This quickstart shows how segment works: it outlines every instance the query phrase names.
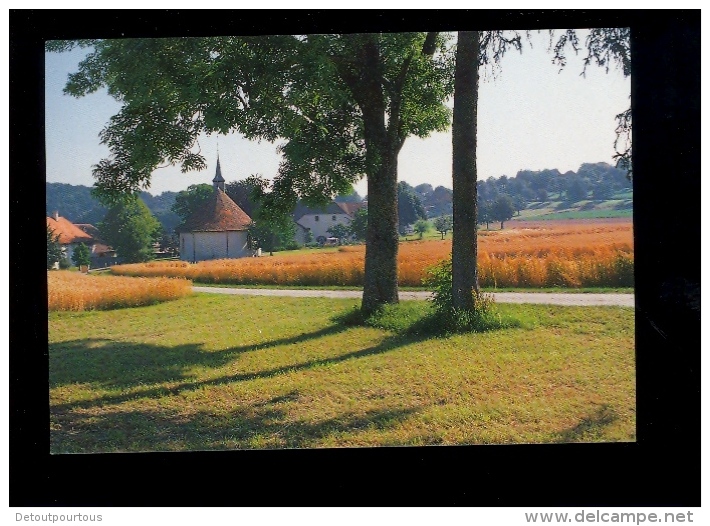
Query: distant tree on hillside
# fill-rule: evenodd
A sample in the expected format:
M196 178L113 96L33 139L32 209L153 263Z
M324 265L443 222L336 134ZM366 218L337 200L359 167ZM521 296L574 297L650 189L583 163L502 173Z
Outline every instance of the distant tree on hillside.
M63 252L59 240L59 234L55 235L53 229L47 224L47 269L49 270L53 268L55 264L59 263L63 256Z
M489 230L490 222L494 221L493 214L492 205L492 201L484 200L486 201L479 201L478 208L478 216L477 220L478 224L486 224L486 229Z
M144 262L153 258L152 243L159 240L162 233L162 226L152 214L143 201L133 195L112 206L104 219L98 226L102 238L105 242L116 250L118 256L123 258L125 262Z
M451 230L453 226L453 218L450 216L440 216L433 221L434 227L441 235L442 241L450 229Z
M63 183L58 183L46 182L45 190L46 208L47 216L50 216L54 211L58 211L61 216L75 223L85 223L92 222L91 219L100 220L105 214L107 210L98 200L93 197L91 188L83 185L74 185Z
M501 223L501 229L504 229L504 222L511 219L515 211L512 199L508 195L502 194L492 203L491 212L492 219Z
M526 198L521 195L513 195L512 199L514 207L517 213L517 215L520 215L521 210L526 208L527 204L527 202Z
M592 191L592 195L593 199L598 200L606 200L611 198L613 193L613 189L611 184L600 184L595 186Z
M490 180L477 180L477 195L478 199L485 201L490 201L494 200L498 196L498 192L496 184Z
M453 211L453 191L443 186L437 186L432 193L427 196L423 204L428 212L430 217L434 217L442 215L451 215Z
M426 219L426 215L424 207L419 197L411 186L403 181L398 182L398 212L399 230L402 234L408 225L415 223L419 219Z
M424 219L419 219L414 223L413 228L414 232L419 233L419 239L422 239L424 234L430 229L430 222Z
M535 195L535 199L539 201L543 202L548 200L548 191L543 188L541 188L536 191Z
M431 184L425 183L415 186L414 191L422 198L432 193L433 193L434 189Z
M582 200L587 199L588 195L588 186L586 182L581 178L577 176L573 176L567 183L566 196L568 201L574 202Z

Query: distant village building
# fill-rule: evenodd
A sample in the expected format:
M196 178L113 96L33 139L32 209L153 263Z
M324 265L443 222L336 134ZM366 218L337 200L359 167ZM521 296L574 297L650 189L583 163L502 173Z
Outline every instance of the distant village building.
M92 237L94 241L91 247L91 268L101 268L113 265L122 262L117 256L116 250L104 243L97 227L91 224L80 224L78 222L75 226Z
M180 238L180 259L184 261L196 262L206 260L249 257L253 255L248 236L248 229L253 220L224 192L225 179L222 177L219 156L217 160L216 174L213 180L214 192L203 206L194 212L177 231Z
M333 235L327 231L337 224L349 226L357 210L363 207L364 203L339 203L332 200L327 206L319 208L311 208L306 206L299 202L294 210L293 217L297 225L296 234L296 241L301 244L306 243L307 232L310 231L313 240L322 243Z
M75 224L60 215L56 210L52 216L46 218L46 224L52 230L54 234L59 236L59 243L62 249L63 255L71 264L74 251L81 243L88 246L90 250L92 268L98 268L108 266L114 264L118 261L115 250L108 246L102 242L97 228L90 224ZM59 263L55 263L55 268L59 267Z

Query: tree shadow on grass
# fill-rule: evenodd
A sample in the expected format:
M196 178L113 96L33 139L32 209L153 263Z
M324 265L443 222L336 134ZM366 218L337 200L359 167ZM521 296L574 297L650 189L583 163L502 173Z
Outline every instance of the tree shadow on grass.
M125 388L129 391L118 394L110 394L87 400L51 405L52 414L61 414L77 408L87 408L121 403L131 400L146 398L156 399L206 387L269 378L384 353L432 337L428 334L416 331L386 337L376 345L332 356L255 371L242 372L204 380L187 379L186 370L194 365L216 367L224 366L242 353L313 340L349 329L348 325L338 323L324 329L289 338L281 339L259 344L230 348L214 352L205 352L200 345L193 344L170 347L151 344L115 342L91 339L68 342L59 346L59 350L50 351L50 385L54 387L79 382L99 382L106 387ZM184 380L174 385L153 385ZM101 352L97 353L96 343L102 343ZM150 384L154 386L137 389L133 388Z
M138 342L124 342L98 338L88 338L52 344L49 345L50 386L55 387L75 383L91 383L96 382L106 387L130 387L178 380L185 377L185 370L193 366L220 367L230 362L239 354L281 346L301 343L339 333L347 328L336 323L319 330L290 337L228 348L218 351L205 351L202 344L193 343L174 346L168 346Z
M604 404L597 409L594 414L582 419L576 426L560 432L555 442L559 443L588 442L598 441L603 435L604 429L618 419L617 415L610 406Z
M162 410L122 410L90 416L84 413L71 415L58 419L58 425L51 432L52 453L82 453L124 451L185 451L243 449L272 449L317 447L322 440L330 437L336 440L340 435L347 434L351 439L359 433L385 430L394 427L422 409L420 407L384 408L360 412L347 411L330 418L303 420L289 417L289 404L298 402L298 391L293 392L269 400L243 406L227 413L218 414L202 411L189 415L178 414Z

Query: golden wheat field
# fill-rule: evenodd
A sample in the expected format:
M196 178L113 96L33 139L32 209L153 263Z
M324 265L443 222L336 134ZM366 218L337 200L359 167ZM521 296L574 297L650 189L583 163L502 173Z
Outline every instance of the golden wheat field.
M130 278L118 276L98 276L66 271L49 271L47 275L48 283L48 305L50 311L69 311L102 310L125 307L132 307L152 304L176 299L192 294L192 283L188 280L165 277L147 278Z
M631 221L594 222L556 221L535 223L531 222L509 223L510 227L504 231L479 231L479 284L484 287L570 287L633 286L633 237ZM179 277L206 283L281 285L358 286L363 284L365 246L341 246L337 252L325 252L315 249L310 253L269 257L206 261L193 264L178 261L112 266L112 272L118 275L152 277L164 276ZM451 255L451 238L444 240L403 241L399 249L399 283L403 286L421 286L426 269Z

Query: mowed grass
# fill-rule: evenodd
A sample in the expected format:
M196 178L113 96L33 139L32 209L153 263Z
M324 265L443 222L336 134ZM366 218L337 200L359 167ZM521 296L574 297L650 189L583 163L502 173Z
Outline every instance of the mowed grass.
M352 300L246 297L198 294L168 303L122 310L49 313L49 345L51 449L52 453L427 445L432 444L493 444L618 441L635 441L634 309L617 308L498 305L502 316L518 319L518 327L478 334L432 337L413 330L431 309L428 302L405 302L382 318L382 328L347 325L335 320L347 318L357 303Z

